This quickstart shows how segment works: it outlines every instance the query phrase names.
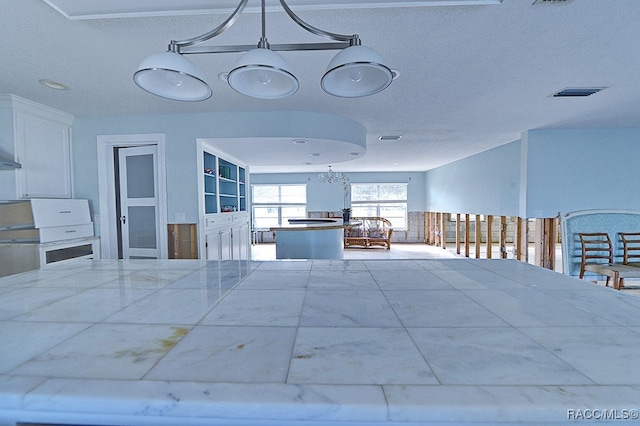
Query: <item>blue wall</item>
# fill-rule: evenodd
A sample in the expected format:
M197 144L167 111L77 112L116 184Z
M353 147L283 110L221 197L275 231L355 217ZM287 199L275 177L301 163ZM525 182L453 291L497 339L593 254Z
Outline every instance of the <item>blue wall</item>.
M167 165L166 169L168 202L168 219L171 223L177 212L185 213L186 222L198 223L197 179L199 175L196 170L196 138L200 137L211 136L217 122L207 115L192 114L186 115L113 116L95 117L79 117L74 120L73 131L73 157L75 198L85 198L90 199L95 213L99 212L99 202L97 166L97 135L134 134L161 133L166 134L166 151Z
M522 171L526 181L526 196L522 217L555 217L559 212L564 213L582 210L601 209L640 210L640 197L638 193L640 178L638 171L640 156L640 129L588 129L570 130L530 130L523 139L526 150L526 169Z
M594 209L640 210L640 198L637 194L640 178L637 172L640 155L640 129L547 129L524 132L521 140L492 149L426 172L426 207L427 211L515 216L534 218L556 217L560 213Z
M408 183L408 211L439 211L455 213L486 214L529 217L554 217L559 213L592 209L640 210L640 198L636 195L640 179L636 172L640 155L640 129L548 129L523 132L522 139L425 172L361 173L346 173L351 183L386 182ZM196 138L247 136L247 131L264 132L266 114L284 114L290 118L302 112L263 113L218 113L124 116L76 117L73 129L73 157L75 197L91 199L94 212L98 212L97 135L162 133L166 135L168 219L172 223L176 213L185 213L186 222L198 222ZM342 188L338 185L319 184L316 173L304 174L251 174L251 183L304 183L308 185L309 210L340 210L344 205ZM258 127L246 124L258 122ZM349 169L347 162L342 169Z
M367 134L362 126L345 118L324 114L296 111L270 111L272 112L234 113L171 114L161 115L76 117L73 126L73 152L75 197L90 199L95 214L99 211L98 177L97 172L97 135L147 134L165 133L167 163L166 167L168 203L167 208L168 221L173 223L176 213L184 213L186 222L198 223L198 207L197 180L202 174L196 170L197 147L196 138L269 137L333 137L345 140L355 140ZM327 120L331 120L334 126L326 126Z
M519 140L446 165L426 172L426 211L457 213L486 214L513 216L517 216L519 212L521 145Z

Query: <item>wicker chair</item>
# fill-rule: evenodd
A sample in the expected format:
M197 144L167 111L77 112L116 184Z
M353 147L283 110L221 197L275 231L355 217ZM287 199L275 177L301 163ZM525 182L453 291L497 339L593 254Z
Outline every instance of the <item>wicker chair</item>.
M349 220L360 223L359 225L351 227L345 229L344 244L344 248L353 247L360 247L369 248L373 246L381 246L390 249L391 241L391 237L393 230L391 222L385 218L379 217L353 217Z

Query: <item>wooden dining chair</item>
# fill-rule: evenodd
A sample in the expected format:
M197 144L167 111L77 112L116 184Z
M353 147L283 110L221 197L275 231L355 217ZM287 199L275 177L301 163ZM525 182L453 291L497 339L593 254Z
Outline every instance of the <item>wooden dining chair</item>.
M613 248L611 240L608 233L578 233L581 244L581 264L579 277L582 279L587 271L606 276L606 286L608 286L611 278L617 278L613 273L609 272L609 268L604 268L607 266L612 266L614 262ZM617 283L614 281L614 287L617 287Z
M633 233L620 233L620 236L623 243L623 264L628 265L636 266L640 267L640 232L635 232Z
M632 232L628 233L624 232L620 234L623 245L623 264L640 268L640 232ZM622 287L624 286L624 278L621 276L619 286Z

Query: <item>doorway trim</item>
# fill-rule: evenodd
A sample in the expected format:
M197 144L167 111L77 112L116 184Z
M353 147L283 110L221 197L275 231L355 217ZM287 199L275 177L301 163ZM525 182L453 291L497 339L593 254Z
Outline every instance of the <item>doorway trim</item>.
M165 152L166 145L164 134L124 134L120 135L97 135L97 144L100 226L101 258L108 259L118 259L116 216L116 196L114 162L114 148L121 147L129 147L151 145L156 145L158 153L158 171L156 177L158 181L159 211L158 219L160 231L159 235L160 259L168 259L167 221L166 157Z

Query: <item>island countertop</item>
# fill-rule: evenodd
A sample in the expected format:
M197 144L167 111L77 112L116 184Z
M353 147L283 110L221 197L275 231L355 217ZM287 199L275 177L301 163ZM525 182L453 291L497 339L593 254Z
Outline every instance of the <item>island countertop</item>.
M640 398L640 370L636 366L640 346L640 297L509 259L429 258L425 259L276 261L132 260L84 260L0 278L0 425L24 423L151 426L198 426L225 425L298 426L458 424L601 424L596 420L580 420L586 413L630 417L619 424L635 424Z
M301 231L310 230L322 230L343 228L361 225L360 222L350 222L345 224L342 219L336 218L307 218L303 219L289 219L288 224L281 226L269 228L270 231L288 231L303 230Z

